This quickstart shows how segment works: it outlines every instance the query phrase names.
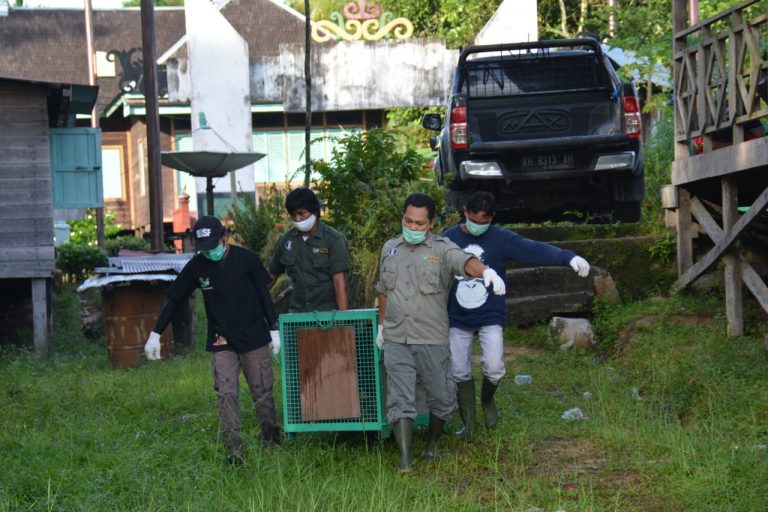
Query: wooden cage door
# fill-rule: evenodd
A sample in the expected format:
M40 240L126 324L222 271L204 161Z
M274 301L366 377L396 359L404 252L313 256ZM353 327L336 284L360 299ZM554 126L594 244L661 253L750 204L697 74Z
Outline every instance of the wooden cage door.
M357 418L361 416L354 328L349 327L338 327L329 329L297 329L297 344L301 409L303 421L312 421Z

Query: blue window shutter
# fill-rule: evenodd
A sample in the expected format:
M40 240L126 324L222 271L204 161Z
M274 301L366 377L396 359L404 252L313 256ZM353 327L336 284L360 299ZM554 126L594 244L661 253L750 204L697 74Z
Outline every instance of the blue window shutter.
M272 178L270 171L268 144L268 132L264 131L253 132L252 139L252 151L265 154L265 156L259 160L255 162L253 166L254 170L254 179L256 183L270 183L276 180ZM281 175L275 177L279 181L283 181L283 176Z
M288 130L288 157L289 155L288 165L289 171L293 179L301 180L304 176L303 172L304 160L304 130ZM296 174L297 170L300 173Z
M196 195L197 189L196 182L196 178L185 172L177 170L176 173L176 193L180 194L184 192L192 197ZM175 134L175 151L193 151L193 139L191 133Z
M56 128L50 130L50 144L53 196L53 207L58 208L78 208L103 207L102 165L101 158L101 130L97 128Z
M297 180L303 180L304 176L305 152L305 130L288 130L289 156L290 156L289 165L289 169L293 173L299 172L293 178ZM325 131L322 129L312 129L310 132L310 155L311 159L316 160L326 159L324 154L325 136ZM310 179L319 179L319 175L313 171Z
M267 155L269 167L269 176L272 181L283 182L286 180L286 172L292 173L293 169L288 169L287 165L285 137L285 130L267 132Z

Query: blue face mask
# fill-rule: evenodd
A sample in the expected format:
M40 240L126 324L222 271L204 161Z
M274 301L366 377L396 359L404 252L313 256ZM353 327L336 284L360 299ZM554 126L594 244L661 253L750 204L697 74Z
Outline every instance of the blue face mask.
M206 258L212 261L218 261L222 259L225 252L225 248L224 244L219 244L216 248L206 251L201 251L202 255Z
M423 242L426 237L427 231L417 231L411 230L403 226L402 231L403 237L406 242L411 245L417 245Z
M490 226L490 223L484 224L479 224L472 222L468 217L465 222L467 229L467 231L474 236L479 236L483 234L487 231Z

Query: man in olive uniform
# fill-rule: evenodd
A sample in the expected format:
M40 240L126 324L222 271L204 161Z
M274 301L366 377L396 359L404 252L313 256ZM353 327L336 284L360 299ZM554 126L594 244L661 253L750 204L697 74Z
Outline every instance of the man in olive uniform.
M286 208L292 220L293 228L283 235L276 245L275 253L268 263L267 267L272 279L271 287L280 273L287 272L292 282L293 290L289 305L289 312L303 312L337 310L345 310L349 309L346 275L349 269L349 257L346 240L342 234L320 221L320 203L313 191L305 188L299 188L290 192L286 197Z
M467 277L482 277L485 286L492 286L493 292L500 295L505 294L505 282L496 272L446 238L435 236L430 231L434 224L435 204L431 197L419 193L409 195L404 202L401 235L386 242L381 252L379 279L376 286L379 303L379 323L376 343L383 352L386 372L387 410L388 421L392 423L400 454L398 465L401 472L410 471L413 461L411 446L414 420L416 416L416 385L420 385L425 390L430 414L427 449L424 456L428 461L433 458L444 424L457 408L456 386L452 378L449 344L447 303L455 274Z

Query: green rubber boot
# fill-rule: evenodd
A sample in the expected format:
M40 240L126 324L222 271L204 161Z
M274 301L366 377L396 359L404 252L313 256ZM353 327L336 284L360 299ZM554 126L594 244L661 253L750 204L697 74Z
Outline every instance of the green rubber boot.
M443 433L443 429L445 421L434 416L430 415L430 419L428 427L428 443L425 452L423 456L425 460L430 461L434 460L439 440Z
M475 380L471 379L466 381L457 382L457 399L460 416L462 420L462 427L455 433L456 437L463 438L469 438L474 434L476 423L476 401L474 381Z
M498 420L498 414L494 398L494 395L498 387L498 384L494 384L484 376L483 378L481 392L481 402L484 412L486 426L490 428L496 427Z
M413 463L412 444L414 425L413 419L408 418L404 418L397 421L393 424L393 431L399 450L399 455L398 468L401 473L410 471Z

